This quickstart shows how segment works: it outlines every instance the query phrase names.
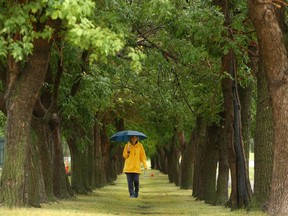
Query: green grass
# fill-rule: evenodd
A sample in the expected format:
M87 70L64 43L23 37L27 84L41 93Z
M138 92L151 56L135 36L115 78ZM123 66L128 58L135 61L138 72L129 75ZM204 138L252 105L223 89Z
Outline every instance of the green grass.
M245 212L244 210L231 212L228 208L212 206L205 204L201 201L196 201L192 196L192 190L181 190L173 184L169 183L166 175L154 170L148 170L148 178L140 177L140 189L139 198L135 199L129 198L127 184L125 175L120 175L117 181L113 184L97 190L88 195L77 195L77 197L70 200L65 200L55 203L42 205L42 208L38 209L32 208L16 208L10 209L2 207L0 209L0 215L10 216L14 215L25 216L69 216L116 215L180 215L203 216L209 215L212 216L241 216L245 215L258 216L262 216L267 215L259 211ZM151 176L152 172L155 176Z

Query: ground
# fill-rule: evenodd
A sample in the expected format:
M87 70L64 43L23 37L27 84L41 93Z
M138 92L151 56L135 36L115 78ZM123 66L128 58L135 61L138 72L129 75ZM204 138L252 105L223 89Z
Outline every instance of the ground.
M102 215L104 216L115 215L174 215L172 216L181 215L204 216L210 215L213 216L241 216L245 215L258 216L264 216L265 214L259 211L250 212L248 213L243 210L232 212L228 208L212 206L206 204L201 201L196 201L192 196L192 190L181 190L173 184L168 182L167 175L163 175L159 171L153 170L148 170L146 179L142 174L140 180L140 185L139 198L133 200L129 197L125 174L119 176L117 180L112 184L96 190L88 195L80 195L70 200L65 200L55 203L42 205L42 208L38 209L32 208L11 209L0 207L0 216L13 216L17 215L22 216L87 216Z

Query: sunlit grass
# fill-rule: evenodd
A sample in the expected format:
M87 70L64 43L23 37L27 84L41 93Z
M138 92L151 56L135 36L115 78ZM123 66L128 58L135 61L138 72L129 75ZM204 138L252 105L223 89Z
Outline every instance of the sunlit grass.
M142 175L140 179L140 189L139 198L135 199L129 198L128 190L125 175L120 175L117 181L113 184L97 190L88 195L77 195L77 197L70 200L65 200L55 203L43 205L41 209L27 208L20 208L16 209L0 208L0 215L10 216L14 215L25 216L73 216L108 215L141 215L145 214L152 215L183 215L204 216L208 215L212 216L229 216L234 215L241 216L245 215L258 216L264 216L265 214L259 211L250 212L248 213L243 210L231 212L228 208L212 206L205 204L201 201L196 201L192 196L192 190L181 190L173 184L169 183L167 176L162 174L158 171L152 170L148 170L148 177L146 178ZM155 176L151 176L152 172Z

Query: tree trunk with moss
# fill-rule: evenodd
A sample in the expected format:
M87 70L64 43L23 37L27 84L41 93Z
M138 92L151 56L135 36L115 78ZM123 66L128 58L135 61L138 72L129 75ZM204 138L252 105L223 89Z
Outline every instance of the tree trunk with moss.
M15 206L22 206L29 205L28 201L30 192L27 191L27 179L24 177L31 174L27 168L27 163L29 149L31 144L30 140L32 112L47 71L50 53L50 42L42 39L38 39L34 41L34 52L25 65L25 67L20 67L20 64L15 62L13 58L10 55L8 62L9 65L7 73L8 79L7 83L6 96L7 124L6 153L4 165L1 178L0 200L4 205Z
M263 4L262 1L256 0L249 0L249 13L254 25L259 45L259 51L263 59L265 70L268 80L268 89L272 102L272 108L274 132L273 143L274 141L273 173L272 177L271 194L268 209L270 215L288 215L288 182L287 178L288 172L288 167L283 164L288 164L288 149L287 145L288 141L287 125L288 117L288 98L287 94L288 90L288 77L287 73L288 69L288 63L287 52L284 41L283 33L279 24L277 14L277 8L272 4Z
M84 168L85 158L80 146L77 146L77 139L74 138L70 139L67 140L67 144L68 143L71 155L71 186L73 191L78 194L87 194L87 189L86 191L84 177L82 171Z
M272 175L273 163L273 140L274 132L272 114L272 109L271 98L268 91L267 81L267 77L264 68L263 62L260 57L259 69L256 74L257 80L257 99L256 122L255 131L254 154L254 203L262 209L267 211L271 188Z
M206 138L206 129L207 125L205 121L202 119L198 118L196 123L196 127L193 132L195 135L193 140L194 142L193 147L194 145L194 156L193 154L194 162L193 185L192 196L193 196L198 199L203 200L204 200L204 194L205 189L203 185L204 184L204 180L203 178L205 170L203 170L203 165L205 162L204 153Z
M91 190L94 188L95 188L95 174L94 153L94 145L93 141L90 143L89 143L86 149L87 161L87 184ZM91 140L93 140L93 136L92 138L88 138Z
M48 200L46 195L44 182L43 177L40 157L39 152L39 148L38 144L35 139L31 139L31 145L29 145L29 155L30 161L28 158L28 171L30 174L27 179L28 179L28 194L31 194L28 198L28 202L30 206L36 207L40 207L40 204L47 201Z
M53 148L53 161L52 165L53 169L53 189L54 195L58 198L68 198L72 196L73 194L68 178L66 174L65 168L63 151L61 142L60 129L60 124L59 126L60 121L58 115L56 114L55 113L49 122L50 134L52 138Z
M47 129L47 125L41 120L34 118L33 117L32 123L32 127L35 133L35 141L37 144L38 148L39 158L38 163L41 164L41 170L44 186L44 193L46 194L43 194L42 202L51 201L55 201L55 197L53 191L53 187L52 168L52 164L51 149L49 146L49 139L48 141L49 133L49 129Z
M204 156L205 160L203 164L204 176L203 174L204 197L205 203L212 204L214 204L216 197L216 177L217 163L219 158L218 154L219 154L218 150L219 150L219 139L218 133L219 135L219 130L218 126L214 125L212 125L207 127L206 138L207 136Z

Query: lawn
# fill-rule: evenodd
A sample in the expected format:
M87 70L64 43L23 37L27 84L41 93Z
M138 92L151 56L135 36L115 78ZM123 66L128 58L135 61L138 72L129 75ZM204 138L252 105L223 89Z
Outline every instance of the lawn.
M244 210L231 212L228 208L212 206L205 204L201 201L197 201L191 196L192 192L191 190L181 190L173 184L169 183L166 175L161 174L159 171L152 170L148 170L148 177L146 178L142 175L140 179L140 191L139 198L135 199L131 199L128 195L128 190L125 175L120 175L116 182L101 189L96 190L92 193L88 195L80 195L70 200L65 200L55 203L42 205L42 208L38 209L32 208L17 208L10 209L2 207L0 209L0 215L10 216L14 215L25 216L72 216L113 215L141 215L145 214L152 215L181 215L204 216L208 215L219 216L241 216L245 215L258 216L264 216L265 214L259 211L255 211L247 213Z

